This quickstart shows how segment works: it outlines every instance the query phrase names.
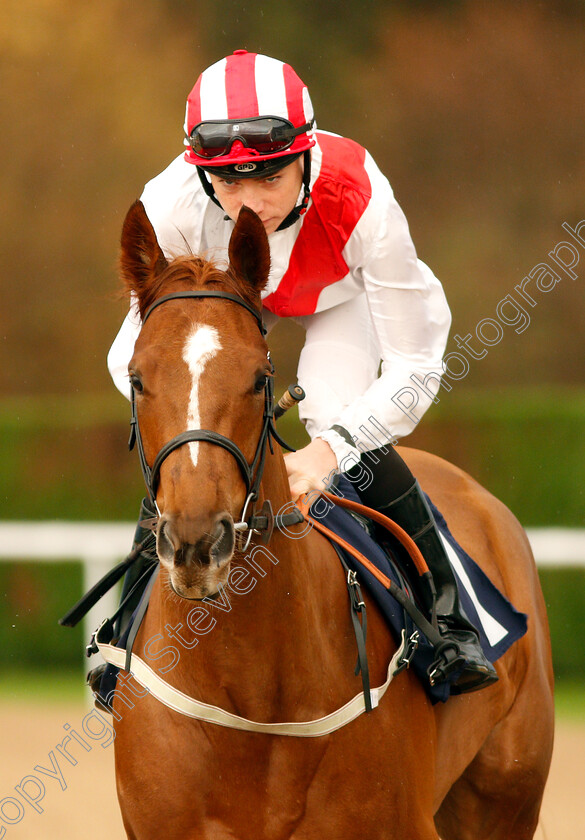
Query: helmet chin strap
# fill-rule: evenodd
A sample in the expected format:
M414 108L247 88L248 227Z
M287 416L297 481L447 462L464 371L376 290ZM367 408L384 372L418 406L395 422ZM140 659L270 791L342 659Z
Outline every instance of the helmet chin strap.
M305 150L304 155L303 188L303 197L301 201L288 215L281 223L277 229L278 231L283 230L289 227L293 224L306 212L310 198L311 158L310 150ZM215 193L213 186L206 173L201 167L197 166L198 175L204 190L207 195L220 209L224 210ZM230 221L231 217L225 214L224 221Z

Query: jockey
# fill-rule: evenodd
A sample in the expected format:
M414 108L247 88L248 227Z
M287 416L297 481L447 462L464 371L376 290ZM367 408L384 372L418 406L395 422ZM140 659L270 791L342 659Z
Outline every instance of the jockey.
M285 458L293 500L308 491L323 489L334 472L345 471L350 479L366 475L368 487L359 491L363 502L395 520L420 547L435 580L438 627L446 641L455 641L466 663L452 690L455 694L475 690L498 678L482 652L477 634L461 610L454 576L428 504L416 480L392 444L413 430L413 414L399 399L414 374L426 386L416 406L419 420L438 388L451 316L441 284L416 254L404 216L387 181L368 152L354 141L317 129L308 90L289 64L240 49L204 70L187 99L184 152L146 186L141 198L166 258L201 252L218 262L227 259L229 239L241 206L246 205L257 213L264 225L270 246L271 272L263 297L263 316L268 329L281 317L293 317L306 331L306 340L299 359L298 381L307 394L298 411L312 442ZM129 397L128 363L141 325L137 309L132 307L108 355L108 364L116 386Z

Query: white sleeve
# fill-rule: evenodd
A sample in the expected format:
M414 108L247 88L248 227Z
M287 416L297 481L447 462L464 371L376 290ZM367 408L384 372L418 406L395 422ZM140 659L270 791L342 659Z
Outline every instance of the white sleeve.
M390 185L370 159L375 171L371 173L374 189L372 200L356 227L344 251L344 257L354 276L361 278L381 363L381 375L372 381L369 374L363 377L364 389L340 410L329 411L335 401L320 400L316 416L308 424L316 435L327 440L340 461L351 452L351 447L337 432L328 430L335 424L348 431L358 449L367 451L410 433L430 405L439 387L442 370L442 361L451 321L450 312L442 286L429 268L418 259L403 212L394 198ZM329 375L329 388L347 390L348 366L332 346L330 368L337 367L337 377ZM332 333L332 338L337 345L349 331ZM305 369L311 365L305 358Z
M135 343L139 333L141 325L139 313L136 305L132 305L111 347L107 357L107 365L115 385L124 396L130 399L130 387L128 373L128 364L133 355Z
M147 183L144 188L141 199L149 219L154 228L159 244L168 260L181 255L201 253L202 248L202 226L206 211L211 213L213 217L223 219L223 213L211 203L203 190L197 174L197 168L184 160L183 155L179 155L166 169Z

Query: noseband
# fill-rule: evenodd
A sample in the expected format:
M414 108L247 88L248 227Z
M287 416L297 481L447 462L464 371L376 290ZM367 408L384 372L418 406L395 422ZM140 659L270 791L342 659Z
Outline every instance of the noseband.
M249 463L240 449L232 440L212 430L202 429L188 430L178 435L163 445L154 460L152 467L147 464L138 422L134 387L131 386L131 429L129 443L130 451L137 444L140 465L151 502L156 508L156 496L160 478L160 470L167 457L174 451L185 444L195 442L207 442L224 448L233 456L237 463L245 483L247 495L240 522L235 526L242 530L250 530L248 543L253 529L257 529L262 517L246 517L248 510L257 499L264 467L267 444L272 451L272 437L288 451L293 451L277 433L274 423L274 410L273 377L268 375L264 389L264 409L262 429L252 462ZM223 291L183 291L164 296L155 301L147 310L142 321L142 326L157 307L171 300L208 298L225 299L235 303L247 310L254 317L262 335L267 333L259 313L241 297ZM263 510L268 528L273 521L272 512ZM296 513L293 522L300 521Z

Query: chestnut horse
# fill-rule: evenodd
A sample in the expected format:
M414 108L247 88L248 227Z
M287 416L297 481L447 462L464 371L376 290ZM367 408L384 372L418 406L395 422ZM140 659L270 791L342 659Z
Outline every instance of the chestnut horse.
M195 256L166 261L140 202L129 210L122 233L122 277L138 304L143 324L129 368L144 461L148 466L159 514L156 532L159 571L133 649L171 686L191 697L245 719L262 723L311 721L332 713L361 691L360 678L354 675L356 652L343 570L328 540L302 523L275 529L268 544L252 557L259 536L243 549L237 529L251 512L246 502L253 477L261 474L256 513L267 498L276 512L291 504L282 450L270 442L261 453L257 442L266 434L266 391L272 372L260 320L261 294L269 272L269 250L264 228L253 212L243 207L231 238L227 272ZM311 738L240 730L185 716L139 688L137 675L132 693L115 692L115 758L118 795L127 836L135 840L333 840L399 838L403 840L523 840L534 837L552 750L553 726L552 669L545 607L527 537L511 513L464 472L439 458L417 450L401 449L401 454L447 520L454 535L513 604L529 616L529 631L496 663L500 681L485 689L432 706L418 678L408 669L397 675L376 709L327 734ZM372 685L381 686L397 646L374 603L368 601L368 653Z

